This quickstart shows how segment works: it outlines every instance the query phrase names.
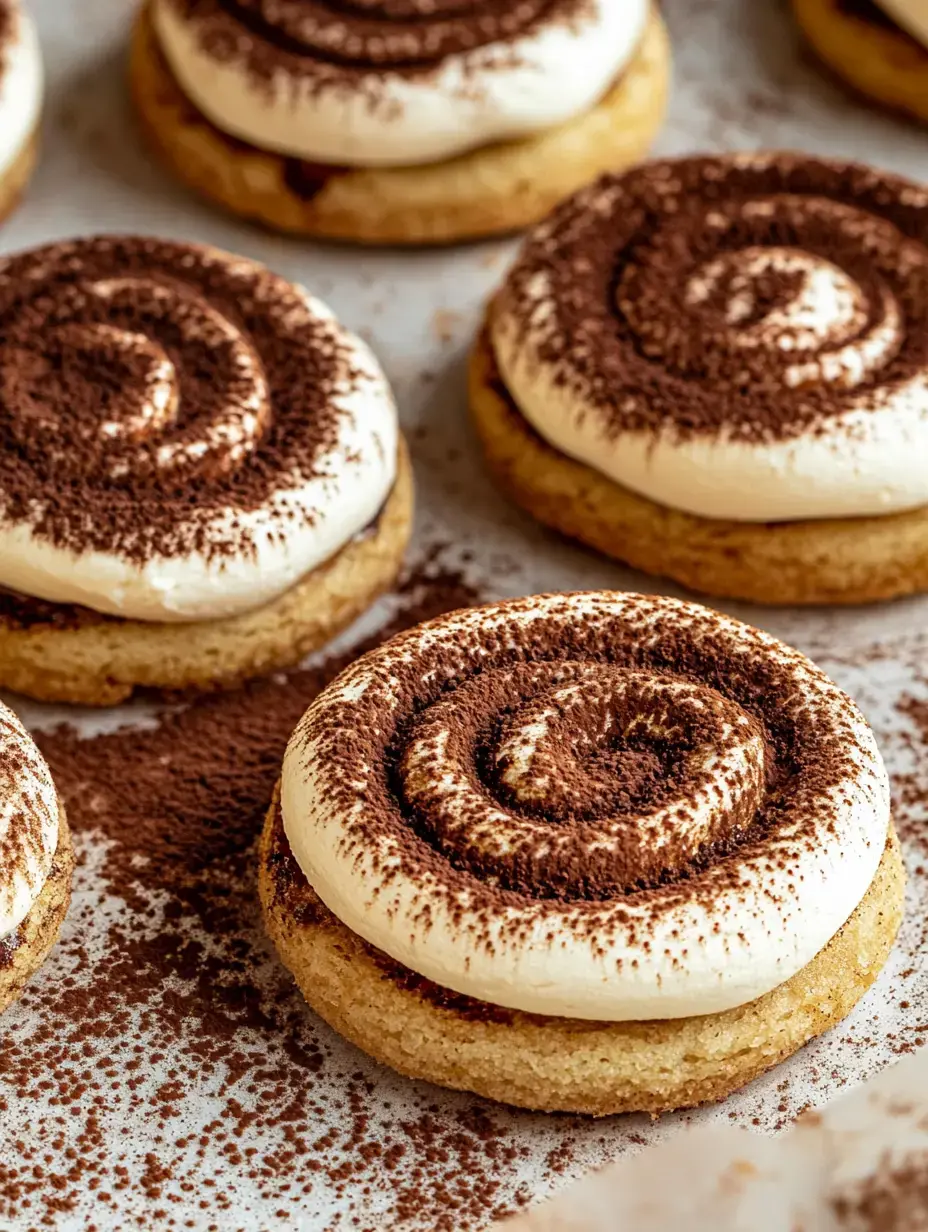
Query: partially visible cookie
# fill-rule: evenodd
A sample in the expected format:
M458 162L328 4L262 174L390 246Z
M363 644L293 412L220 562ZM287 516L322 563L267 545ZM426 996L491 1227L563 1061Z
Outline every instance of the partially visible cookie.
M0 702L0 1013L19 997L31 977L42 966L56 941L70 901L74 856L63 805L58 798L46 763L16 716Z
M197 191L238 214L290 232L374 243L422 243L447 242L521 228L541 218L556 202L605 169L631 164L644 155L663 118L669 85L670 52L666 30L656 10L649 13L630 47L626 38L599 48L588 62L594 79L601 63L615 67L596 98L590 100L580 72L561 83L586 101L578 111L526 136L478 141L447 156L421 157L424 134L430 131L460 145L468 124L494 133L503 120L493 112L507 103L519 113L529 108L516 90L491 89L480 115L474 114L473 97L450 98L444 129L435 115L425 127L417 109L438 104L399 78L410 130L410 161L402 163L403 114L398 102L388 131L400 152L390 156L391 142L375 132L355 154L349 148L351 125L345 119L340 140L320 154L310 152L322 138L309 111L304 131L288 137L296 146L288 153L223 126L223 116L235 113L241 126L246 92L237 108L229 99L228 63L195 79L216 105L214 115L205 114L202 100L193 101L178 80L152 18L163 10L159 28L188 53L197 31L182 43L172 0L149 0L139 15L134 37L130 73L133 96L150 143L175 174ZM637 31L635 14L647 6L635 0L620 23ZM282 58L298 83L310 70ZM560 92L550 76L545 83L548 107ZM269 107L253 101L254 125ZM198 45L218 49L204 32ZM370 71L386 75L389 66L380 63ZM322 57L318 72L333 74ZM498 66L492 74L499 79L506 69ZM363 90L375 90L365 76Z
M6 217L17 205L32 175L38 153L38 129L43 97L43 69L37 34L32 20L24 10L20 0L0 0L0 220Z
M471 407L489 465L505 490L540 520L622 561L709 594L776 604L847 604L885 599L928 590L928 476L921 461L928 448L928 192L920 185L867 167L783 152L656 161L598 181L564 203L530 235L491 307L471 363Z
M209 248L122 235L54 244L0 261L0 343L6 380L0 434L0 600L0 685L43 699L109 705L140 687L211 689L292 664L344 628L394 580L411 530L412 478L389 384L372 352L315 298L254 262Z
M821 61L854 90L881 105L928 122L928 46L890 16L898 4L900 9L925 10L920 1L896 0L881 7L873 0L791 0L798 23Z

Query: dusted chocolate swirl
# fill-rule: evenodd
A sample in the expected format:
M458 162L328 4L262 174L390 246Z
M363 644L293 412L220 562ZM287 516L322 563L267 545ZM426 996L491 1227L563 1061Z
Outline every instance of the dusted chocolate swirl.
M596 184L563 206L528 242L493 312L492 337L504 380L523 413L550 443L647 497L704 516L751 520L878 514L928 503L928 478L910 459L928 449L928 193L914 184L861 167L786 154L657 162Z
M395 409L384 377L365 345L341 328L322 304L255 263L206 248L137 238L101 238L40 248L0 262L0 584L40 598L146 619L177 619L224 615L263 603L327 558L376 515L392 484L397 443Z
M271 420L269 389L261 360L244 331L193 289L143 276L82 279L56 287L55 301L29 299L13 304L5 319L6 344L0 357L0 394L8 411L10 435L33 467L53 466L56 474L115 476L182 469L184 482L230 473L259 443ZM297 309L309 323L306 304Z
M413 165L443 160L485 143L532 134L577 116L596 103L630 61L646 27L648 0L458 0L152 0L152 16L160 47L185 94L217 128L253 146L311 162L342 166Z
M431 705L411 727L398 770L402 794L437 847L462 864L489 872L499 885L514 889L529 885L533 894L573 898L586 891L623 893L681 871L711 846L727 843L752 824L765 788L765 747L761 725L721 695L671 676L572 661L489 669Z
M49 876L58 842L59 818L57 795L47 765L30 737L15 714L0 702L0 940L18 926L28 914Z
M755 630L689 603L604 592L520 600L452 614L402 635L349 668L308 710L289 744L282 779L283 821L294 854L315 892L351 930L419 974L447 988L492 1003L539 1013L609 1020L682 1016L719 1010L751 1000L790 977L822 948L860 902L881 859L889 821L888 783L872 735L851 701L803 656Z
M581 11L581 0L520 0L515 4L493 0L171 0L187 18L213 21L213 33L218 34L223 16L230 31L248 30L255 43L274 48L287 57L311 56L313 63L326 60L356 69L408 69L431 66L451 54L460 54L489 44L510 40L536 28L539 22Z

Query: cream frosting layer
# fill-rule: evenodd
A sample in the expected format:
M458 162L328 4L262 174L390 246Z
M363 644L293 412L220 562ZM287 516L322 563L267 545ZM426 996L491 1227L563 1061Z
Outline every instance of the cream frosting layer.
M871 731L853 703L810 661L771 637L693 604L605 592L517 601L454 613L396 638L347 669L313 704L294 733L284 758L281 801L284 827L295 858L318 896L350 930L406 967L447 989L500 1006L541 1014L607 1021L686 1017L744 1005L793 976L821 950L862 900L883 854L890 814L888 779ZM646 657L680 636L689 647L680 661L713 663L721 655L783 689L776 706L813 724L817 763L801 770L770 830L662 888L591 898L574 879L607 877L634 834L636 868L654 878L663 861L700 859L705 846L745 834L766 789L762 732L753 716L712 686L647 667ZM610 819L612 788L596 749L614 757L616 726L632 741L689 740L682 780L651 808ZM531 867L550 868L565 851L574 852L541 898L511 887L505 878ZM604 813L575 820L578 767L602 796ZM623 671L601 661L614 639L633 639L633 670ZM470 741L473 732L495 731L493 750L476 752ZM502 786L487 788L488 760L501 774ZM575 865L577 825L588 872ZM531 651L540 636L551 650Z
M521 37L447 56L426 71L410 72L384 68L334 74L328 61L313 62L312 49L299 56L300 70L291 69L283 56L276 71L257 76L246 68L243 56L213 54L195 16L183 13L175 0L153 0L153 17L160 45L183 91L218 128L259 148L302 159L338 165L369 166L414 165L443 160L490 142L526 136L562 123L592 107L630 61L645 28L649 0L593 0L574 16L543 19ZM242 29L240 36L243 49L256 36Z
M37 127L41 111L44 83L42 60L38 37L33 21L23 10L18 0L4 0L11 13L11 36L0 44L0 178L12 167Z
M557 450L659 504L706 518L753 522L880 516L928 505L928 364L899 363L908 338L918 338L922 323L907 319L919 271L928 278L928 248L901 233L891 221L858 204L788 191L789 176L799 181L802 159L759 155L715 160L692 195L676 197L675 163L653 164L653 189L667 197L666 209L635 237L616 276L613 311L621 343L596 343L616 350L590 381L588 339L577 337L574 355L555 341L565 333L557 262L576 261L577 237L616 211L623 221L635 213L637 196L620 178L583 190L569 207L536 231L495 303L490 325L491 341L503 380L524 418ZM806 391L823 406L797 428L766 428L760 414L754 431L726 424L689 429L687 399L712 396L712 366L723 354L729 371L719 402L737 387L739 357L743 357L742 400L748 406L755 386L764 400L780 387L784 402L801 407ZM651 364L654 382L675 383L673 414L657 425L649 409L648 377L624 362L619 347ZM784 167L782 194L745 185L710 196L714 180L772 174L778 158ZM708 321L704 363L688 357L691 373L675 367L674 339L683 332L693 336ZM885 194L903 212L919 205L928 215L928 193L893 179ZM795 242L738 243L736 228L760 234L781 215ZM672 227L689 226L688 244L708 249L702 258L672 247ZM659 261L665 264L666 302L654 306ZM822 245L842 250L841 261L822 254Z
M0 939L12 932L28 915L44 887L51 871L58 842L59 826L59 809L57 795L48 767L36 746L14 713L0 702Z
M57 451L70 448L45 403L40 414L49 416L48 447L36 446L42 473L28 513L0 514L0 584L22 593L57 603L76 603L102 613L146 621L193 621L228 617L267 604L337 552L378 516L395 479L399 435L396 408L386 377L368 345L344 328L323 303L255 263L212 249L153 243L166 253L168 277L153 270L116 278L87 277L75 290L55 286L63 301L43 345L66 350L70 365L98 355L97 391L105 391L109 415L92 422L98 408L87 407L88 423L94 422L96 450L120 446L100 475L83 477L105 491L142 478L153 465L175 504L167 517L171 536L187 546L151 551L141 560L115 525L112 550L98 541L77 547L42 532L55 476L47 474ZM264 455L264 437L275 430L283 399L299 398L299 385L283 389L276 406L263 360L242 324L181 284L191 269L240 289L261 312L273 313L279 335L290 349L289 371L313 372L316 353L337 366L324 411L332 426L309 465ZM246 474L251 466L279 469L267 497L255 508L231 486L228 508L196 508L197 487L211 474ZM82 241L40 252L29 275L40 286L50 272L82 262ZM216 402L196 433L179 430L186 412L184 391L194 379ZM0 264L0 293L6 280L17 285L22 273L14 258ZM201 372L204 345L223 365L213 380ZM40 380L38 394L27 388L20 411L46 395ZM319 408L305 407L307 439ZM16 350L11 381L26 367ZM181 488L194 496L190 508L177 494ZM292 421L299 416L299 405L285 407Z

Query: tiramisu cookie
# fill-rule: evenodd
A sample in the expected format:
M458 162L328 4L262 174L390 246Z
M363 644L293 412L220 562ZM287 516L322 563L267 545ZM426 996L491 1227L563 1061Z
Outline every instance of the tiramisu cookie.
M444 242L517 228L541 218L557 201L607 168L627 165L643 156L664 114L669 76L669 46L664 26L649 0L501 0L315 0L297 5L245 0L146 0L135 33L130 72L134 97L150 142L175 173L192 187L239 214L293 232L368 242Z
M0 0L0 219L4 218L17 204L31 176L38 150L38 132L43 93L43 75L41 55L37 35L32 21L23 10L20 0Z
M821 61L850 86L870 100L928 122L928 7L923 0L853 0L791 0L798 22Z
M268 815L260 856L260 889L268 930L311 1006L355 1044L406 1074L531 1108L595 1113L669 1109L724 1097L845 1016L881 970L901 921L904 875L891 823L888 780L872 734L852 701L803 656L759 631L697 606L668 599L602 592L523 599L453 613L399 636L349 667L310 707L288 744L279 798Z
M170 689L215 687L295 662L353 620L395 578L408 537L411 517L411 476L387 379L367 346L340 325L323 303L253 262L208 248L151 239L103 237L48 246L0 261L0 588L0 685L43 699L98 704L117 702L138 686Z
M69 906L74 859L66 818L45 761L16 716L0 702L0 1013L19 997L31 976L41 967L55 943Z
M857 603L928 590L928 263L928 191L864 167L799 156L765 154L655 162L596 183L566 202L532 235L493 305L471 362L471 405L489 465L505 491L540 520L620 560L703 592L774 604Z

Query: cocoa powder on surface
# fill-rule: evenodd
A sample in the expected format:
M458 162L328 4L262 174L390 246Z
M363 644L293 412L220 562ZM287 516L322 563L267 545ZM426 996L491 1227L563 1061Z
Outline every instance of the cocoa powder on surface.
M164 715L154 728L128 729L86 740L67 727L39 737L66 804L83 860L72 919L49 969L5 1019L0 1061L0 1126L11 1151L0 1162L0 1225L60 1227L92 1210L81 1227L185 1227L188 1210L208 1211L214 1228L250 1226L244 1193L278 1204L280 1227L308 1209L334 1227L344 1218L355 1226L373 1190L389 1201L398 1226L456 1229L479 1226L528 1196L501 1183L520 1155L493 1112L472 1099L441 1110L428 1097L383 1099L377 1070L334 1044L332 1034L312 1020L263 940L255 899L254 846L291 729L310 700L353 653ZM405 580L392 623L371 641L437 612L472 602L473 592L459 577L433 568ZM45 1100L28 1125L7 1118L14 1106Z
M414 573L391 601L396 617L370 641L309 670L167 713L156 725L83 740L67 729L39 736L67 803L80 859L74 905L61 942L22 1000L4 1016L0 1057L0 1133L11 1148L0 1155L0 1223L24 1229L192 1228L380 1232L385 1225L415 1232L469 1232L545 1193L558 1182L687 1124L715 1117L770 1130L785 1127L799 1111L923 1041L928 1025L928 970L923 920L928 917L928 785L921 768L928 763L928 686L901 648L890 649L895 675L878 688L870 662L836 661L833 672L871 714L897 783L896 817L910 869L910 904L900 944L877 992L838 1030L718 1109L666 1118L655 1126L638 1117L599 1123L578 1118L533 1116L403 1080L370 1062L312 1017L263 937L256 903L254 846L290 729L312 697L351 656L407 625L476 600L473 590L435 564Z

